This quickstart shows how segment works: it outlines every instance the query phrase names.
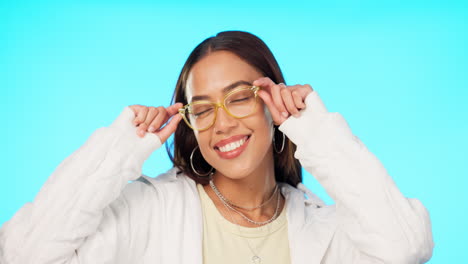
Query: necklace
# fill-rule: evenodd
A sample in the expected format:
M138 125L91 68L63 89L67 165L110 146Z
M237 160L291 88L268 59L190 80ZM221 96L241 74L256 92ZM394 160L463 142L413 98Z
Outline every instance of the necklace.
M277 203L276 207L275 212L271 218L266 221L261 222L255 221L246 216L245 214L239 211L234 208L228 203L225 201L226 199L219 191L214 184L213 180L210 180L210 185L213 190L217 196L225 206L233 211L234 211L240 215L247 221L253 224L258 225L264 225L269 223L276 219L278 215L280 204L280 195L277 196Z
M254 251L252 246L247 238L245 238L246 241L249 248L253 255L251 258L251 263L254 264L260 264L262 261L261 257L259 257L257 253ZM237 222L232 215L229 209L223 201L223 204L226 208L233 222L234 222L238 229L239 233L242 237L242 233L238 223Z
M271 201L278 190L278 185L276 185L274 190L270 197L264 202L261 204L257 206L253 207L245 207L237 205L233 203L222 195L220 192L220 198L233 207L239 208L242 209L249 211L253 211L254 210L262 207L269 203Z
M210 180L210 185L213 190L222 203L226 208L232 220L235 224L237 227L240 234L242 234L241 230L239 225L231 213L229 209L230 209L238 213L250 222L257 223L269 223L275 219L277 218L278 211L280 202L280 197L281 195L279 193L277 200L277 205L275 213L272 218L264 222L257 222L250 219L240 212L236 210L231 206L229 204L219 191L214 184L213 180ZM262 262L262 258L255 252L250 242L247 238L245 238L247 245L252 253L253 255L251 258L251 263L254 264L259 264ZM276 193L277 188L278 190L278 185L277 185L274 193Z

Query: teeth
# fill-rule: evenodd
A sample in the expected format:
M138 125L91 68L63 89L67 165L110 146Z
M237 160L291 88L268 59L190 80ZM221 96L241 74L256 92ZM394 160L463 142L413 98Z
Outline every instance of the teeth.
M227 144L221 147L219 147L219 150L222 152L226 152L234 150L238 148L244 144L246 140L244 137L243 139L242 139L238 141Z

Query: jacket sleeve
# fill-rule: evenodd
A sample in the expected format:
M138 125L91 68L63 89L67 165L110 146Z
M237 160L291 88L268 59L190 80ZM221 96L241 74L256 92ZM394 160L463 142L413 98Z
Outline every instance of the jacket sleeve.
M133 124L134 114L130 107L126 107L110 126L97 129L82 146L63 161L50 176L33 201L24 205L0 230L0 263L12 264L73 263L116 263L111 260L118 256L118 243L128 243L129 237L120 238L128 233L131 205L131 198L136 193L146 192L140 184L127 183L140 177L143 163L161 144L159 137L148 132L142 139L136 135L136 128Z
M328 112L317 92L314 91L307 96L305 101L306 107L298 118L290 117L280 126L280 130L286 134L297 146L295 157L300 160L303 167L316 178L335 202L338 227L330 246L329 251L333 251L331 263L423 263L430 259L432 254L433 244L430 219L427 211L420 201L415 199L408 199L403 196L382 164L352 132L344 118L338 113Z

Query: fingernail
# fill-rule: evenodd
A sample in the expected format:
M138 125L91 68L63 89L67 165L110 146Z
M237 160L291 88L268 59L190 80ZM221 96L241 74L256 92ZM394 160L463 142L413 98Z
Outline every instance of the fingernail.
M147 130L152 133L153 132L155 131L155 128L152 126Z
M282 112L282 116L286 118L289 116L287 112Z
M143 130L139 130L138 133L139 135L143 136L145 132Z
M297 118L301 116L300 115L299 113L295 113L297 114L293 114L295 115L293 116Z

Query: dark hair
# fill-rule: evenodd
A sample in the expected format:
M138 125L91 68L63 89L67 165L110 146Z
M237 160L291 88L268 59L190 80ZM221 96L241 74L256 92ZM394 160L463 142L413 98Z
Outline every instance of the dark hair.
M232 52L252 66L265 76L269 77L274 83L285 83L281 70L271 51L261 39L251 33L240 31L225 31L219 33L215 36L206 39L197 46L190 54L182 69L177 82L172 100L172 103L177 102L187 104L185 91L187 78L192 68L196 63L209 54L216 51L227 51ZM193 130L182 121L175 131L173 144L174 152L172 156L170 145L166 144L166 148L170 158L175 167L198 183L205 185L208 183L208 178L198 176L193 170L190 164L190 157L191 153L197 145L197 142ZM295 186L302 181L302 173L300 164L298 160L294 158L294 153L297 147L286 137L284 150L279 154L274 151L274 165L276 181L286 183ZM201 154L193 156L193 162L196 166L197 172L207 172L212 168L204 159ZM282 134L275 126L275 133L274 135L276 142L282 142Z

